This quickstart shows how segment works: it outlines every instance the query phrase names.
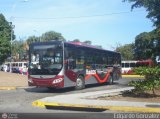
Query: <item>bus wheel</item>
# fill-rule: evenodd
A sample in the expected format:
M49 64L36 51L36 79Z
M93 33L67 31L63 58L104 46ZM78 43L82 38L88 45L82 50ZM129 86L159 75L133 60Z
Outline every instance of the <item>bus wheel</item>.
M81 76L79 76L76 81L76 84L75 89L78 90L85 88L85 82L83 77Z
M110 75L108 79L108 84L111 85L113 84L113 77Z

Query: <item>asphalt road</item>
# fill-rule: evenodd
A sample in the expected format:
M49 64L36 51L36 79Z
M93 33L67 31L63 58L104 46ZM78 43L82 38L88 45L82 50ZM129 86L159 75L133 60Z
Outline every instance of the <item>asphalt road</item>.
M48 97L58 95L75 93L90 92L102 90L108 90L117 88L126 87L129 81L134 80L132 79L122 79L116 82L112 85L102 84L104 85L90 85L85 88L86 89L80 90L74 90L74 88L50 90L46 88L39 88L31 87L23 89L23 88L15 90L11 90L7 91L1 90L0 93L0 113L38 113L40 114L49 113L53 115L60 114L63 118L65 112L69 117L68 113L72 113L79 117L79 113L91 113L92 119L94 119L94 115L92 115L93 112L78 111L68 110L56 110L43 108L35 107L32 106L32 102L39 99L46 97ZM100 113L114 113L109 111L105 110L107 111L97 112ZM108 115L111 116L113 116L113 114ZM101 115L102 117L104 116L102 115ZM1 115L0 117L1 119ZM105 115L104 117L106 117ZM36 115L35 116L36 118Z

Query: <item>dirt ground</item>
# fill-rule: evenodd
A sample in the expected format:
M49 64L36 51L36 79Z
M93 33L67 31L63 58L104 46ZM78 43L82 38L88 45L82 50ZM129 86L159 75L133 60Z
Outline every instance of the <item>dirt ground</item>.
M13 86L20 87L24 87L28 86L27 80L27 76L25 75L24 75L13 73L6 72L0 71L0 85L1 87L6 86Z
M128 101L143 102L150 102L154 103L152 102L160 103L160 89L156 90L156 96L153 96L151 92L149 91L148 90L147 94L136 95L132 93L126 93L118 95L112 96L102 96L97 98L100 100L113 100Z

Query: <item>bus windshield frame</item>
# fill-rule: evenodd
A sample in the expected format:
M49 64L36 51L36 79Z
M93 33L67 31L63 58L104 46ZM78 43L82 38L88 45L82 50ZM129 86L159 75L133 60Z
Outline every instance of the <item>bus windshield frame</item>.
M56 75L60 72L63 67L63 47L62 43L54 43L50 44L38 43L34 43L36 44L32 44L30 47L29 56L30 54L29 65L29 74L32 75Z

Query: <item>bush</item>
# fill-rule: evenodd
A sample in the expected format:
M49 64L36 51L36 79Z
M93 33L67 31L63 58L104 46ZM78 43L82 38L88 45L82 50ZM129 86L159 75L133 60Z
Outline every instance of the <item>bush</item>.
M145 76L145 80L135 81L130 82L129 84L130 86L134 86L135 88L135 93L145 93L143 92L150 90L148 91L152 91L153 94L156 95L155 93L155 89L160 88L160 67L156 66L158 67L139 67L134 69L134 70L137 74Z

